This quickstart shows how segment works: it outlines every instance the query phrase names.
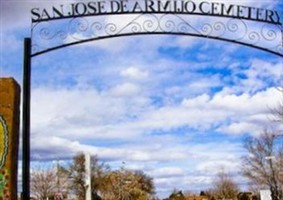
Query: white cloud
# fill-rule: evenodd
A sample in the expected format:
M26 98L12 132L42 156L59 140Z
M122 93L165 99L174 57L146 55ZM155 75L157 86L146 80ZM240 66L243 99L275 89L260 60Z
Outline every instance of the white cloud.
M140 92L140 88L136 85L131 83L124 83L124 84L116 86L110 91L111 94L115 96L130 97L135 96Z
M238 122L240 123L233 123L226 127L221 127L218 131L226 133L235 134L252 133L255 135L260 134L262 131L263 127L260 126L255 124L243 122Z
M258 59L255 59L251 60L251 67L244 72L246 76L250 79L254 80L256 82L262 82L262 80L266 80L265 85L269 84L268 83L267 81L274 81L276 85L277 84L279 85L283 83L279 81L283 80L282 79L283 70L282 63L280 62L273 63L267 62L263 60Z
M121 72L121 75L127 78L129 78L135 80L142 80L148 77L149 75L147 71L142 71L138 68L132 67L130 67L126 69Z
M216 128L216 130L226 133L241 134L249 132L252 134L258 134L256 130L260 129L262 124L268 123L268 119L267 115L272 107L276 106L280 98L280 94L276 89L272 88L265 91L259 92L252 96L247 94L238 95L226 95L219 93L211 97L206 94L192 98L183 100L180 104L156 107L146 93L142 94L138 86L131 84L123 84L115 87L108 92L100 93L92 89L82 90L61 90L39 89L35 90L32 95L33 99L32 104L32 131L36 134L48 133L60 135L65 137L68 135L74 138L113 138L127 139L157 130L170 131L182 127L190 127L201 130L208 130Z
M185 172L184 169L183 169L179 167L163 167L156 169L151 172L151 175L158 178L162 178L175 177L179 177L183 175L184 175Z

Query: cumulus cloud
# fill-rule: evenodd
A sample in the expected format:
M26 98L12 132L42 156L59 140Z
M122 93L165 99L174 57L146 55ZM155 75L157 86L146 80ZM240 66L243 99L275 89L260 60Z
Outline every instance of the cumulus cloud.
M142 71L138 68L132 67L130 67L126 69L121 72L121 75L127 78L137 80L141 80L147 78L149 76L147 71Z
M270 108L276 106L280 98L280 94L275 88L271 88L253 95L248 94L234 95L228 95L217 93L213 96L205 94L192 98L185 99L179 104L157 107L153 103L150 96L145 93L140 93L141 89L137 85L126 83L115 87L107 92L99 93L95 89L87 90L75 89L71 90L43 89L38 89L33 92L33 99L32 108L33 130L35 133L46 132L50 130L61 130L56 134L69 135L75 137L80 134L80 137L125 138L136 135L137 136L156 130L163 130L168 131L176 129L180 127L189 127L202 130L206 130L213 129L227 133L234 133L241 134L249 132L253 133L258 132L261 124L268 123L268 117L264 117L270 112ZM60 95L63 98L55 98ZM122 136L119 132L123 132Z
M128 97L135 96L139 93L140 89L137 85L130 83L124 83L124 84L116 86L111 92L112 95L120 97L118 96L126 96Z
M250 132L256 134L257 134L261 133L262 129L262 128L255 124L243 122L238 122L240 123L233 123L228 126L219 128L218 131L227 133L236 134L241 134Z

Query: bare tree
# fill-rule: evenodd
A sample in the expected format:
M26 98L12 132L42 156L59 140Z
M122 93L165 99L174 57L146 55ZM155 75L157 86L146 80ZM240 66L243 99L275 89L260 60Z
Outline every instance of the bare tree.
M60 166L59 162L57 159L56 168L56 192L63 195L67 196L69 194L70 188L70 184L69 177L64 168L65 167Z
M134 199L141 200L147 200L151 198L155 190L152 178L147 175L141 171L137 171L127 170L122 167L120 170L111 171L109 167L103 163L98 160L96 156L91 156L91 170L92 184L91 188L94 195L98 194L105 200L130 200ZM73 161L67 168L61 167L60 173L67 175L69 177L71 190L76 194L78 200L84 200L85 198L86 187L85 182L86 175L85 168L85 159L84 154L80 153L73 157Z
M270 122L275 122L279 123L279 128L275 131L266 130L258 137L249 137L244 141L244 146L248 153L249 154L243 157L243 165L242 169L243 173L251 182L252 188L268 188L271 192L272 200L280 200L283 196L283 179L282 175L283 171L283 132L282 128L283 120L283 85L277 88L280 93L282 93L282 98L279 103L277 107L271 110L272 117Z
M140 171L133 171L122 168L122 169L114 171L109 172L104 181L104 188L101 192L103 199L108 200L130 200L134 199L145 200L151 199L151 198L154 193L154 186L152 178Z
M143 191L147 194L151 195L155 194L155 186L153 180L154 179L143 172L144 171L138 170L140 171L135 171L133 172L135 177L136 177L137 183L138 181L138 185L141 191Z
M217 174L213 183L214 186L212 190L215 197L217 197L217 199L236 199L239 191L238 187L235 181L233 180L232 175L227 172L226 173L224 169L221 169Z
M104 183L106 180L107 175L110 171L110 167L106 164L104 162L100 162L96 156L92 156L91 159L91 176L92 182L91 180L92 186L91 185L92 191L92 193L99 193L103 188Z
M186 200L185 196L184 196L182 191L178 191L174 189L174 190L170 195L168 199L169 200Z
M65 174L68 178L70 182L70 190L72 190L79 200L84 200L85 198L86 188L87 190L85 183L86 174L85 165L85 158L83 153L80 153L73 157L73 161L72 162L67 168L61 167L61 174Z
M31 193L36 196L36 198L40 200L44 200L48 198L47 197L53 194L55 194L54 193L56 186L55 179L56 181L56 173L54 170L50 169L36 169L38 170L34 170L31 174Z
M256 185L270 189L271 193L272 200L280 200L282 197L282 192L281 190L283 186L283 180L280 179L280 169L283 169L283 142L278 141L278 135L271 132L265 130L263 134L258 137L249 137L245 140L244 144L244 148L248 151L248 155L242 157L243 164L242 167L242 171L244 175L250 180L252 184Z
M85 164L85 157L83 153L79 153L73 157L73 160L71 164L67 167L60 167L60 174L62 174L62 176L67 176L69 180L70 184L69 186L72 191L74 192L78 199L79 200L84 200L87 187L85 184L86 175ZM103 163L99 162L98 158L96 156L92 156L91 159L91 172L92 184L91 188L93 193L97 193L100 189L101 190L106 173L109 169L109 167Z

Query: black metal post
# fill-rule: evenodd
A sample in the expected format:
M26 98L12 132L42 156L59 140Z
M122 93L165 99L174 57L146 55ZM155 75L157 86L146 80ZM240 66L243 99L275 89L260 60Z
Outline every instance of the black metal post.
M30 198L30 101L31 79L31 38L25 38L24 41L24 53L23 74L23 94L22 115L22 200L29 200Z

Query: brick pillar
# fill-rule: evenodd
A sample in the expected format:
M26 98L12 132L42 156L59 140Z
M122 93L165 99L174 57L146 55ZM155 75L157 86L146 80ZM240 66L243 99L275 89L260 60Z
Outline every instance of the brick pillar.
M20 103L20 87L14 79L10 78L0 78L0 200L17 200L17 179L18 157L19 135L19 125L20 113L19 109Z

